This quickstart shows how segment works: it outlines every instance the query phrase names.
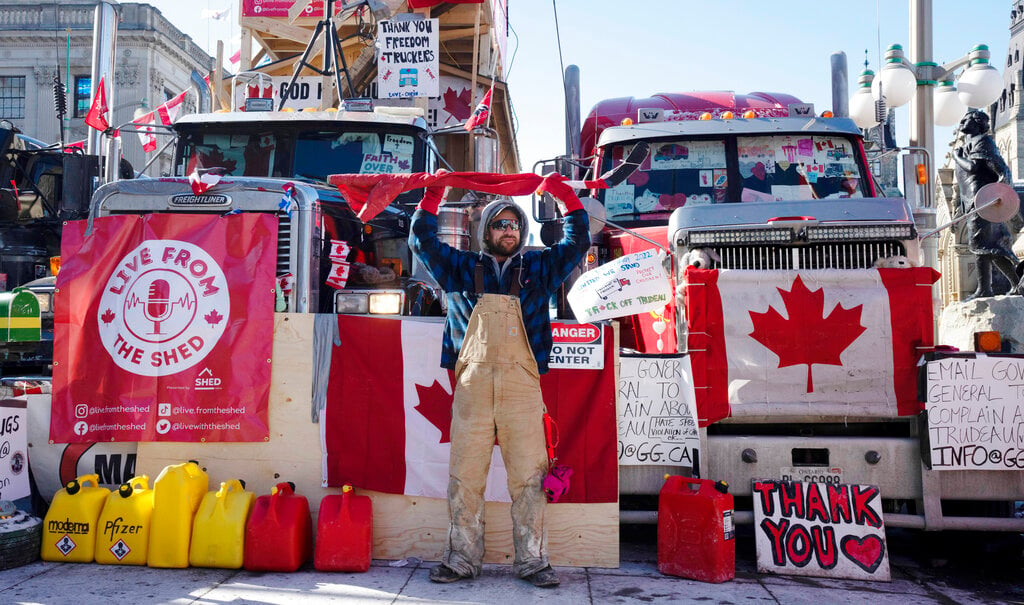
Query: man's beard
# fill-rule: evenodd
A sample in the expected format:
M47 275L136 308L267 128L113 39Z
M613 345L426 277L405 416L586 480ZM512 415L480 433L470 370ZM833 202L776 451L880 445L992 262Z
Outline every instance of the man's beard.
M488 252L495 256L502 256L507 257L512 255L518 246L518 241L510 239L506 240L502 238L498 238L498 242L487 240L486 247Z

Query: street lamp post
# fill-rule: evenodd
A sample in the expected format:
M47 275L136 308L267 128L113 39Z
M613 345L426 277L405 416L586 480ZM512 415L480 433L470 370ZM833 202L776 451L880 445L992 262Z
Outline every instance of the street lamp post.
M932 61L932 0L910 0L910 38L913 64L905 58L902 46L894 44L887 50L883 65L877 75L867 69L860 77L858 90L850 101L850 114L859 127L868 128L885 119L888 108L900 106L910 101L910 128L908 154L904 162L904 187L920 231L929 231L935 226L935 210L933 200L933 185L935 149L934 125L950 126L956 124L970 107L986 108L997 99L1002 89L1002 79L997 70L989 64L990 52L986 45L978 45L961 58L941 66ZM937 267L937 243L930 238L922 244L925 265Z

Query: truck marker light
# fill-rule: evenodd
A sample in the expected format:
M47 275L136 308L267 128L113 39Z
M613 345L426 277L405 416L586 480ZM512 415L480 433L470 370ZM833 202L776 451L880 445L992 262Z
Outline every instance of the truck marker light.
M721 114L721 118L727 120L729 120L734 119L735 115L732 111L726 111Z
M620 125L625 126L630 126L634 124L634 122L631 118L627 117L621 121Z
M752 110L747 110L741 115L745 119L752 119L756 118L756 113Z
M834 117L833 111L825 110L821 115L822 118L830 118Z
M712 116L710 112L704 112L699 116L699 120L711 120Z
M928 185L928 176L925 164L917 164L916 166L917 180L918 185Z
M999 331L983 331L974 333L975 352L996 353L1001 352L1002 348L1001 335Z

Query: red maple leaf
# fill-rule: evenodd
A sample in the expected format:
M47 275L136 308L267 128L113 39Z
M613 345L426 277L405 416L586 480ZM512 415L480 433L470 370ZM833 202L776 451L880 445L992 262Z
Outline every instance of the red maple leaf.
M749 335L779 356L779 368L804 364L808 365L807 393L813 392L812 364L842 365L841 354L867 329L860 324L862 304L846 310L838 303L828 316L824 316L824 290L809 291L798 274L790 291L778 288L790 319L786 319L772 306L765 313L749 312L755 329Z
M114 320L115 314L108 308L100 317L103 322L108 324Z
M446 119L446 123L454 117L458 122L464 121L472 115L471 98L469 89L465 88L458 92L449 87L443 95L444 105L444 110L450 114L450 117Z
M224 317L221 315L214 309L204 316L205 320L212 325L217 325Z
M419 404L415 406L416 410L441 431L441 438L439 443L450 443L451 412L453 399L453 394L447 392L436 379L430 387L417 384L416 387Z

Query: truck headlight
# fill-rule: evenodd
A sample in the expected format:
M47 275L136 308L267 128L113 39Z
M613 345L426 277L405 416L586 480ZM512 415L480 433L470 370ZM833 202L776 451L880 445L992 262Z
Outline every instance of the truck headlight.
M401 293L389 292L382 292L378 293L373 293L369 294L369 314L395 315L401 314L402 308L403 297Z
M368 297L366 293L355 293L337 292L335 298L335 312L341 314L364 314L368 313L369 307Z

